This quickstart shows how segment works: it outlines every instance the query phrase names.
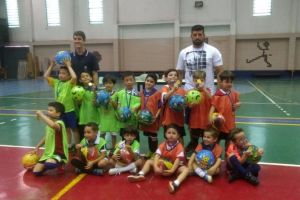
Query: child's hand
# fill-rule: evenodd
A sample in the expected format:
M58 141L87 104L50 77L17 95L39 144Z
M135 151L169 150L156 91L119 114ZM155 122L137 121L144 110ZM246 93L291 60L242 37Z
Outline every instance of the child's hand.
M179 88L181 83L180 79L179 81L178 79L174 84L174 88L175 90Z
M64 61L63 59L63 63L68 67L71 67L71 60L65 59Z
M242 103L238 102L234 104L234 108L239 108L241 104Z
M112 157L113 159L118 161L118 159L119 161L121 157L119 153L118 154L114 154Z
M173 174L172 170L163 170L162 173L163 176L169 176Z
M43 112L39 110L37 111L36 112L36 117L38 121L43 114Z
M82 147L82 145L80 144L76 144L75 147L77 149L81 149Z
M94 163L92 161L88 161L86 167L85 165L85 169L91 169L93 167Z
M261 157L264 153L264 150L261 148L258 149L258 153Z

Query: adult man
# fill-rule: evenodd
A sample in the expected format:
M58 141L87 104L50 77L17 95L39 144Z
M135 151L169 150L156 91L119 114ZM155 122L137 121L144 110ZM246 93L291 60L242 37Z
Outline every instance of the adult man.
M214 73L218 74L222 69L223 62L222 61L222 56L218 49L204 42L205 38L204 27L201 25L196 25L191 28L191 37L193 44L187 47L180 52L176 69L180 71L185 74L184 79L185 77L185 89L188 90L194 88L194 85L192 76L194 72L198 70L202 70L206 72L206 79L205 86L209 88L213 95L215 91L214 84Z
M71 53L71 56L72 66L79 80L81 73L85 71L89 72L93 78L93 83L97 86L99 81L98 79L98 75L99 65L96 58L94 54L90 52L85 48L85 44L86 38L85 33L82 31L75 31L73 34L73 41L75 49L75 51Z

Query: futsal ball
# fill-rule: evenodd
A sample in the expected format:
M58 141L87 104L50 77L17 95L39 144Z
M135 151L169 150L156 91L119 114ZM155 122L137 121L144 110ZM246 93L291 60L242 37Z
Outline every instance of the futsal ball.
M149 110L145 109L143 110L141 110L138 116L138 119L140 123L145 125L149 125L151 124L153 120L153 116L151 112Z
M196 161L200 168L206 170L210 168L215 162L215 160L214 156L212 152L208 150L202 150L198 152L197 151L196 157Z
M22 164L25 169L29 170L33 169L34 166L38 163L39 157L36 153L26 153L22 158Z
M55 60L57 64L62 65L63 65L65 60L69 60L69 61L71 60L70 53L67 51L59 51L55 56Z
M254 145L250 145L247 149L248 152L249 150L252 154L248 156L247 161L251 163L256 163L260 161L261 159L261 155L259 153L259 149L258 147Z
M201 100L201 93L197 90L192 90L188 91L188 92L186 96L186 102L189 104L199 104Z
M89 147L83 147L80 149L82 154L86 159L87 161L91 161L96 160L99 156L99 152L97 147L96 146L93 146Z
M73 100L77 101L81 101L82 100L85 93L85 91L83 87L79 86L74 86L71 91L72 96Z
M125 122L130 119L131 116L131 112L130 108L126 107L121 107L118 111L118 119L123 122Z
M128 164L134 161L134 156L126 149L121 149L120 152L120 161L123 163Z
M171 97L169 103L170 108L175 111L178 112L183 110L185 105L185 100L183 96L179 95L174 95L172 96Z
M173 167L173 163L171 163L171 162L164 159L159 159L159 167L163 170L169 170Z
M110 99L110 95L107 91L103 90L100 90L97 94L96 99L97 103L101 105L108 105Z
M219 113L215 112L212 114L212 124L216 129L220 129L224 124L225 123L225 119L223 115Z

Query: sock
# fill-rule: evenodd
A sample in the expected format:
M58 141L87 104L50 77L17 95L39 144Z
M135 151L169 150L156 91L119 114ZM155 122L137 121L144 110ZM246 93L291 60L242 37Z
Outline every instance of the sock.
M136 167L135 163L132 163L128 165L127 166L118 168L119 172L124 172L129 171L135 168L136 168Z
M143 176L144 176L144 172L142 171L141 171L137 174Z
M195 170L195 173L202 178L206 175L206 172L200 168L198 166Z
M176 179L174 182L175 185L178 186L180 185L180 182Z
M229 159L230 162L234 170L239 171L237 172L243 176L245 176L247 172L246 170L239 161L236 156L231 156Z
M158 146L158 142L157 137L153 137L149 136L148 139L149 150L153 153L155 152Z
M61 164L57 163L54 163L46 162L44 163L45 167L45 170L48 170L56 168Z

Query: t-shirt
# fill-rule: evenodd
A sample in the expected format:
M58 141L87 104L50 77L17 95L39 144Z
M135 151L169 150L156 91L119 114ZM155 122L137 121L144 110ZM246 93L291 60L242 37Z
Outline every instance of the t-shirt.
M49 77L48 79L48 83L54 90L54 94L56 101L57 101L63 104L65 108L65 112L69 112L74 111L75 107L74 102L72 98L71 91L74 86L74 85L71 81L71 80L63 82L57 79Z
M226 154L227 158L229 158L229 156L233 154L239 159L241 159L241 158L243 151L243 150L238 148L235 144L231 142L227 149Z
M206 72L206 79L205 86L209 88L211 88L210 89L213 95L215 91L214 86L214 67L223 65L222 56L219 50L212 46L206 43L201 47L196 49L193 45L191 45L182 50L181 51L179 55L176 69L179 70L184 70L185 72L185 90L189 90L195 87L192 76L193 78L193 72L198 71L196 70L201 70Z
M136 140L135 139L131 145L130 145L133 152L138 155L140 154L140 143ZM121 141L116 145L116 146L115 150L113 154L115 155L116 154L121 150L124 150L126 146L125 141L125 140Z
M99 112L94 103L95 98L95 94L94 91L88 90L86 89L80 106L79 117L79 123L80 125L84 125L90 122L93 122L99 124Z
M81 153L82 153L86 160L90 161L95 160L102 154L100 153L106 152L105 146L106 142L105 140L98 135L97 136L94 142L90 142L84 138L81 140L80 144L82 145L81 149Z
M160 155L161 158L166 160L174 164L175 160L178 158L180 161L180 165L183 165L184 161L185 161L184 148L182 144L178 141L177 142L175 145L171 146L165 141L166 142L161 143L155 153L159 155Z

